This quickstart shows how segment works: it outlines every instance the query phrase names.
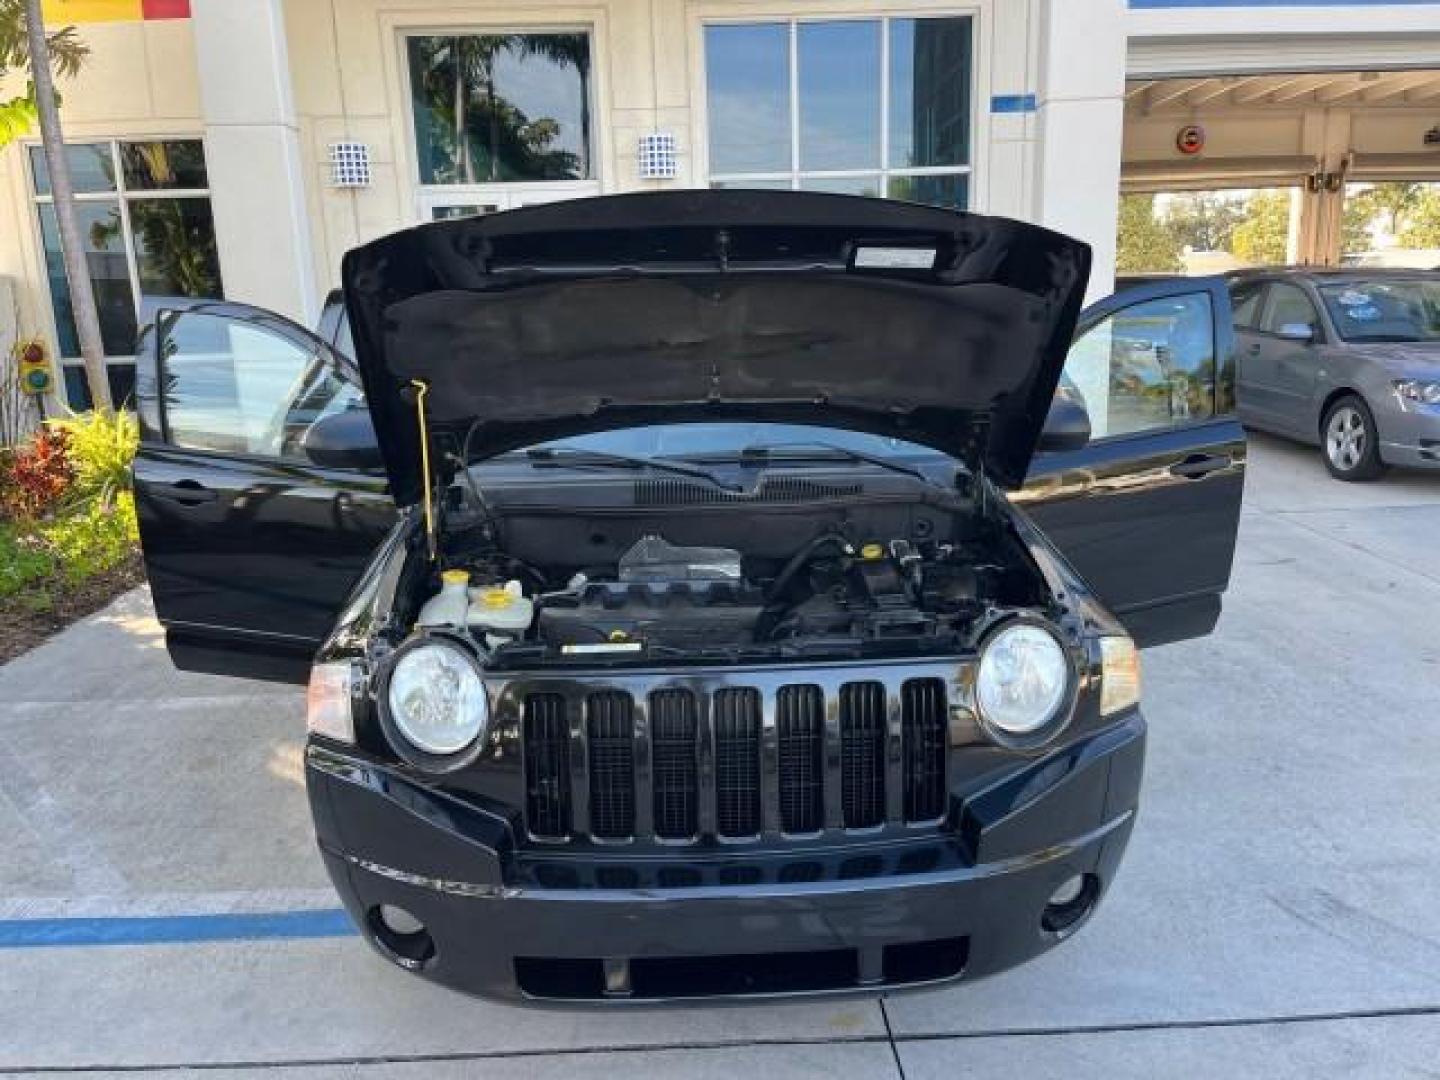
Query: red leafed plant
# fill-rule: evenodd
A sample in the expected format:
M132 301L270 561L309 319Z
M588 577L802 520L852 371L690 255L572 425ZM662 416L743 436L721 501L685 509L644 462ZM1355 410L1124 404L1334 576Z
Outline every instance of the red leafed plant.
M14 521L32 520L41 516L64 495L74 479L74 468L68 452L69 438L64 431L44 426L36 432L29 441L16 447L7 455L0 458L0 517Z

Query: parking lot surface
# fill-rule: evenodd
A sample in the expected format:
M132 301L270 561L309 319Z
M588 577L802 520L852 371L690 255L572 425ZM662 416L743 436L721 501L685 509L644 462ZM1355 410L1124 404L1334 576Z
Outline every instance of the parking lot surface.
M341 923L312 841L301 776L303 697L291 689L174 673L142 590L0 670L0 1072L173 1070L317 1077L614 1076L619 1069L650 1075L1047 1076L1433 1076L1440 1046L1440 560L1440 476L1393 474L1373 485L1330 481L1315 451L1255 436L1236 570L1219 631L1210 638L1145 653L1145 701L1152 732L1145 793L1129 856L1107 902L1082 934L1030 966L987 981L877 1000L630 1011L527 1010L459 997L389 968Z

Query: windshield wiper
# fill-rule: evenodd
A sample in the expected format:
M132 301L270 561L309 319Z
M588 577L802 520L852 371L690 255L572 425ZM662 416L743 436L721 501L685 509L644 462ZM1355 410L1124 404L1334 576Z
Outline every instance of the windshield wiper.
M728 482L704 468L670 461L610 452L562 448L531 448L524 452L529 463L536 467L577 467L628 468L668 472L702 480L728 491L743 492L743 487Z
M929 486L944 487L923 471L882 456L823 441L792 442L757 444L745 447L740 453L741 464L749 466L771 464L781 461L838 459L866 463L883 469L912 477ZM794 451L794 453L776 453L776 451Z

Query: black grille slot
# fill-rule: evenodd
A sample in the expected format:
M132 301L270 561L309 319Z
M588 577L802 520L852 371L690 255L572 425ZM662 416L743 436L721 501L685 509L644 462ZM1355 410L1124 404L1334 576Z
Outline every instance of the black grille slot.
M604 839L625 839L633 836L635 815L634 730L633 704L629 695L622 692L603 692L589 695L587 699L587 716L590 762L590 826L592 836Z
M716 692L712 705L715 740L715 761L717 828L719 835L730 838L753 836L760 832L760 745L761 705L759 692L753 689L726 689Z
M934 820L944 815L947 795L946 758L947 729L944 684L936 679L906 681L902 689L903 742L904 750L903 783L905 820L913 822Z
M779 798L781 826L786 833L817 832L823 826L823 767L824 711L820 687L808 685L782 686L777 694L776 715L779 761Z
M668 839L691 839L697 833L697 710L694 695L688 690L663 690L650 695L650 723L654 829L657 836Z
M569 735L564 698L557 694L532 694L525 699L523 722L527 822L530 833L536 837L562 838L568 835L570 827Z
M886 697L883 685L875 682L847 683L840 690L840 712L842 764L841 794L844 826L848 828L870 827L883 824L885 812Z

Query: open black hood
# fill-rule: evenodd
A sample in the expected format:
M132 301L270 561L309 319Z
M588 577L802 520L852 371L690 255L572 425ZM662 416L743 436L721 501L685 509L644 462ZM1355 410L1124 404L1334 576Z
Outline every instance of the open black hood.
M788 192L686 190L576 200L412 228L350 251L343 261L343 281L358 361L397 503L414 503L423 489L413 381L427 383L425 406L433 437L457 447L468 429L472 459L579 433L656 423L737 420L815 424L898 437L951 453L1010 488L1022 482L1063 365L1088 278L1089 246L1031 224L875 199Z

